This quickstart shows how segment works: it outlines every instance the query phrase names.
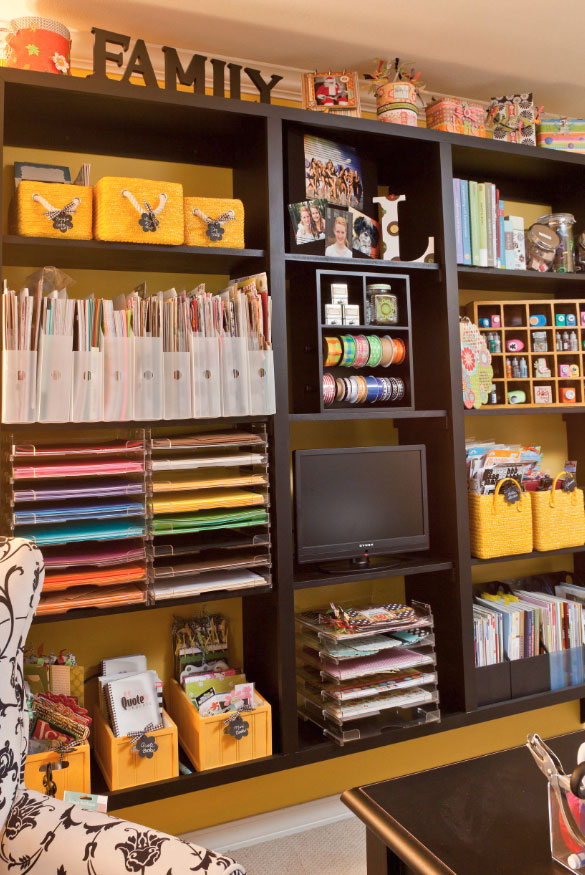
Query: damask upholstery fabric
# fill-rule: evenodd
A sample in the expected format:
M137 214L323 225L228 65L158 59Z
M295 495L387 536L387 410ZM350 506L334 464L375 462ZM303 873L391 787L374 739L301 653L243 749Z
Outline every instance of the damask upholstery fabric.
M202 875L246 875L245 870L231 859L166 834L96 812L88 812L78 807L24 788L22 782L28 737L28 713L24 703L23 650L45 578L42 553L28 541L16 538L0 538L0 875L105 875L181 875L193 872Z

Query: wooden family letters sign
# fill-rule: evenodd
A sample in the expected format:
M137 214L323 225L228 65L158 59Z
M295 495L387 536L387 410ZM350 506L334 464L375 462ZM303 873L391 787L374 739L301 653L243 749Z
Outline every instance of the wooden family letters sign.
M259 70L216 59L209 59L213 72L213 96L225 97L225 67L229 69L229 96L234 99L240 99L241 73L242 69L258 90L261 102L270 104L271 90L284 77L272 74L269 83L264 80ZM202 55L194 54L185 70L175 48L163 46L165 72L164 89L176 90L177 82L188 87L192 85L194 93L205 94L205 66L208 58ZM109 79L106 70L106 62L111 61L121 68L124 67L124 53L129 51L131 38L128 36L94 27L93 72L92 78L100 80ZM137 39L127 61L121 81L127 84L132 76L141 76L146 87L159 88L151 60L143 39ZM108 45L121 47L122 51L110 51Z

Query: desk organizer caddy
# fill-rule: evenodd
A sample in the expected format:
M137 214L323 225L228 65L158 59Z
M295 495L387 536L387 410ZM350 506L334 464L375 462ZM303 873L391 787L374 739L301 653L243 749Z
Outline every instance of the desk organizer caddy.
M88 743L82 743L62 757L57 751L50 751L29 755L26 759L24 775L24 784L27 789L35 790L41 793L46 793L46 789L43 783L46 773L46 768L49 763L52 767L52 779L57 787L56 798L63 799L63 795L66 790L83 793L91 793L90 764L90 747Z
M486 138L485 120L486 116L486 111L483 105L471 102L467 102L454 97L447 97L434 101L427 106L425 111L427 128L437 130Z
M21 180L10 206L10 223L13 233L25 236L92 240L92 204L93 200L92 187L69 184L46 183L27 180Z
M222 198L184 197L185 244L191 246L201 246L235 248L244 248L244 206L241 200Z
M224 731L229 714L221 714L202 718L176 680L172 678L168 691L169 699L168 704L169 710L177 724L181 745L198 771L230 765L252 759L269 756L272 754L272 725L270 704L255 690L255 697L261 703L251 711L242 712L241 716L248 725L247 735L237 739Z
M572 152L582 154L585 150L585 119L571 118L548 118L541 121L537 126L536 145L546 148Z
M191 419L249 415L269 415L275 413L275 395L273 350L248 349L248 338L226 337L204 337L193 333L190 337L190 351L182 353L163 352L162 338L126 337L102 337L101 346L86 352L73 351L73 336L41 336L38 351L3 350L2 423L60 422L110 422Z
M173 245L181 245L184 241L183 191L182 184L165 181L155 181L137 178L115 177L102 177L94 187L94 235L96 240Z
M179 775L178 752L178 734L177 727L163 708L162 714L163 728L146 733L158 746L151 757L139 755L135 748L135 739L126 736L116 737L100 709L96 709L92 726L93 750L109 790L114 791L175 777Z

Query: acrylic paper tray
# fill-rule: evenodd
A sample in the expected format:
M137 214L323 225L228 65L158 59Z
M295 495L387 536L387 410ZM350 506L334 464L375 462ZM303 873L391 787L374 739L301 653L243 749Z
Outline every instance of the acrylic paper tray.
M125 556L121 551L114 557L99 557L84 550L82 561L76 561L80 558L78 545L75 549L67 546L56 546L44 548L43 552L46 570L60 570L66 568L89 566L96 567L106 567L141 561L145 561L147 557L146 545L142 540L129 541L126 547ZM57 557L63 556L62 560L56 563L50 561L53 554L52 550L56 552Z
M396 730L405 729L440 721L440 711L435 703L408 708L398 708L385 711L375 717L361 718L353 722L351 727L343 728L334 721L323 716L320 707L305 699L299 706L299 712L301 717L312 722L321 728L324 734L341 746L349 742L380 735L383 731L392 729Z
M330 671L322 662L320 664L316 659L314 663L309 659L309 664L319 668L322 677L340 683L361 678L366 678L378 675L391 674L398 670L402 670L408 668L416 668L423 665L436 665L436 658L434 652L426 654L418 653L399 666L390 666L386 668L382 668L378 666L369 670L362 667L356 667L354 671L348 673L345 677L340 678Z
M269 553L247 557L244 563L236 565L229 563L229 552L224 560L217 558L217 564L212 564L199 569L177 566L160 565L154 564L153 571L155 579L160 579L176 577L184 578L191 576L194 578L209 571L234 571L261 567L269 565L271 561Z
M259 439L252 441L247 441L217 440L210 443L199 444L177 443L181 438L194 437L198 436L191 433L189 436L157 437L152 438L152 451L165 450L170 450L202 452L210 449L240 447L259 447L267 445L267 439L264 433L258 433L247 427L245 430L249 433L254 435Z
M382 694L391 690L385 690L381 687L377 690L369 686L364 686L358 693L359 685L359 680L355 685L355 692L346 691L341 685L337 688L340 692L336 693L334 687L321 688L320 693L321 698L325 701L340 702L356 702L373 694ZM438 675L436 671L420 671L421 677L408 680L396 687L395 690L407 690L413 687L419 687L436 686L438 679Z
M111 463L118 468L109 470L98 467L92 467L83 462L79 462L61 466L57 464L49 465L23 466L19 465L12 468L11 475L8 479L12 484L24 480L53 480L57 479L62 482L65 478L71 478L75 480L83 478L92 478L105 476L109 478L120 477L137 477L143 480L145 472L142 462L138 463L129 462L125 465L120 462Z
M300 614L296 615L295 620L301 626L309 629L323 640L331 640L337 642L361 638L379 634L411 630L433 625L433 617L430 607L424 603L412 601L410 606L415 609L417 617L411 621L382 624L373 628L348 631L344 628L337 628L325 624L321 624ZM340 601L339 606L346 609L355 608L354 604L345 604ZM360 606L364 611L369 607L381 607L378 605L372 606Z
M347 660L356 658L362 655L374 655L374 651L370 654L351 653L341 656L333 653L326 649L322 650L317 649L325 642L320 640L318 636L302 635L298 640L301 645L317 650L320 658L325 659L336 664L342 663ZM414 643L406 642L397 642L387 647L379 646L375 653L384 652L397 652L402 648L406 648L409 650L415 650L435 646L435 637L432 631L422 639ZM344 639L342 643L351 643Z
M147 514L144 504L137 502L125 507L112 503L110 506L103 504L98 508L91 505L87 508L69 503L64 507L43 507L42 511L27 509L18 509L8 516L13 527L25 525L56 525L62 523L68 523L94 520L113 520L140 517L145 518Z
M416 672L416 676L398 682L392 686L392 676L380 677L375 679L364 679L351 683L336 685L331 682L323 680L319 671L311 667L306 666L297 671L297 689L301 695L311 700L321 703L331 702L338 703L347 703L358 702L362 699L377 695L407 690L413 687L436 687L438 677L433 665L430 671L422 669Z
M68 440L65 447L42 442L34 443L13 443L10 452L10 457L14 459L32 457L56 457L107 455L132 455L145 453L145 439L122 441L118 443L105 441L101 446L97 440L88 446L80 441L76 445L75 440Z
M115 493L110 495L101 491L98 484L92 491L88 486L83 487L91 492L85 496L82 489L76 491L75 486L68 488L60 487L51 489L49 485L44 489L32 490L34 489L13 490L8 497L9 503L13 505L23 502L57 502L68 499L83 498L87 500L94 498L119 498L125 496L146 496L146 487L142 478L128 483L121 482ZM54 494L67 491L67 495ZM95 480L89 482L95 483ZM78 481L75 485L79 485Z
M413 690L405 690L393 695L371 697L372 701L367 706L365 702L339 703L317 700L309 696L300 694L305 706L310 705L320 710L323 718L340 726L350 725L357 720L379 717L389 710L400 710L416 708L422 705L438 704L439 696L436 688L417 687ZM349 713L350 709L354 713Z
M153 545L153 557L160 557L196 555L209 548L238 549L250 546L255 547L265 546L270 547L270 538L268 533L256 534L248 534L241 532L216 531L207 533L203 538L197 540L197 535L184 536L180 535L171 536L159 535ZM260 524L259 528L267 529L268 523Z

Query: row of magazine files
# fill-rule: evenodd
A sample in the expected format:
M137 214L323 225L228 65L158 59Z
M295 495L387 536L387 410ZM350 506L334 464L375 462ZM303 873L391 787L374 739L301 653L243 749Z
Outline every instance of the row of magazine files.
M246 337L208 337L192 334L189 352L163 352L162 337L103 337L100 347L82 352L72 350L71 338L41 334L38 352L26 350L3 350L2 422L9 423L52 422L86 422L207 418L273 414L275 410L273 350L250 349Z
M332 605L322 610L308 611L297 615L297 684L298 708L301 718L319 726L325 735L340 745L379 734L385 730L407 728L440 720L433 621L429 605L414 601L407 605Z

